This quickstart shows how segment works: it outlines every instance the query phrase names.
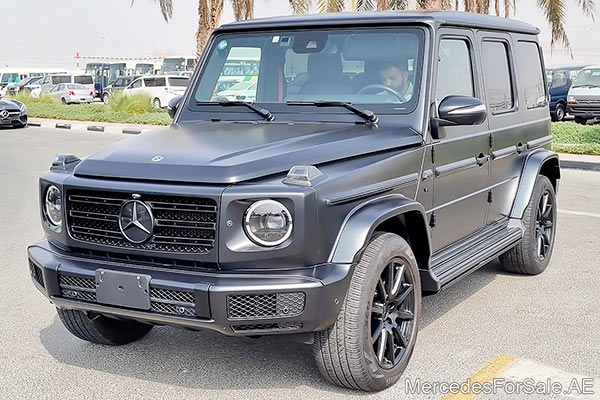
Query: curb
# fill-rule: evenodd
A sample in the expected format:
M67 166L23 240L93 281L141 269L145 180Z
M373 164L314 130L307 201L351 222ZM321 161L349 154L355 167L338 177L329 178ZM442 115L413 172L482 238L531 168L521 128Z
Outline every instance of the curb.
M577 161L565 160L560 160L560 168L572 169L592 171L596 171L600 172L600 163L590 162Z

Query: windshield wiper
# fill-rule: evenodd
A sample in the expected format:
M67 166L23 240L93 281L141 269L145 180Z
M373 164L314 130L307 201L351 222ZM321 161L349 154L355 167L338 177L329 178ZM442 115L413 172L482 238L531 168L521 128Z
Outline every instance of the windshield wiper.
M366 120L366 121L371 123L376 124L379 120L378 116L371 111L366 109L362 109L355 106L351 102L335 101L300 101L298 102L287 102L287 105L292 106L305 106L328 107L343 107Z
M599 85L591 84L583 84L579 85L576 85L572 86L573 88L582 87L587 87L596 88L600 87Z
M215 105L219 105L224 107L233 106L244 106L256 113L268 121L274 121L275 119L272 113L268 110L264 108L257 107L254 103L250 102L240 101L232 101L223 100L216 102L196 102L197 106Z

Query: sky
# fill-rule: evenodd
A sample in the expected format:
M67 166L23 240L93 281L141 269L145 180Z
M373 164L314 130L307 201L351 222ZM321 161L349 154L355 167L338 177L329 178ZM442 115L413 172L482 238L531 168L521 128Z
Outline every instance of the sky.
M4 39L0 45L0 67L57 67L75 69L75 55L78 51L81 56L141 57L195 54L195 34L197 27L197 0L174 0L174 12L172 20L168 23L164 21L157 5L151 0L110 0L19 0L11 2L9 7L4 6L0 26ZM513 18L533 24L541 29L540 42L542 46L547 67L568 64L600 64L600 8L595 21L583 15L576 5L576 0L568 0L566 30L572 45L573 59L562 49L556 48L552 51L550 45L550 29L543 15L536 6L537 0L517 0L517 9ZM287 0L255 0L255 18L291 14ZM225 7L221 23L233 22L233 14L229 1L225 0ZM14 17L7 17L14 12ZM0 4L8 0L0 0Z

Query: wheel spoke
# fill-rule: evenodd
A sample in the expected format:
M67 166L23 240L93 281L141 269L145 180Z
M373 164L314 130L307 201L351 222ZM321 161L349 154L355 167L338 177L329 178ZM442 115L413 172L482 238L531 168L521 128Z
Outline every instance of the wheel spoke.
M381 299L381 300L386 301L388 296L383 282L380 276L378 283L379 292Z
M396 276L389 297L390 297L390 301L394 301L394 300L399 293L402 286L403 277L404 271L404 265L400 265L399 269L396 273Z
M395 269L395 265L393 262L388 265L388 269L387 288L386 287L388 296L385 300L390 300L393 290L395 273L394 275Z
M539 256L543 256L542 251L543 242L542 235L538 233L537 238L537 255Z
M400 326L396 326L393 328L393 332L394 336L400 345L401 346L405 348L408 346L408 342L407 340L401 331Z
M384 305L381 303L377 302L373 302L371 311L373 312L371 313L382 315L384 311Z
M413 285L409 284L404 284L403 286L404 288L396 298L395 301L396 304L400 304L404 303L409 296L413 291Z
M543 215L543 220L545 221L549 220L553 209L553 205L550 203L549 202L546 206L546 208Z
M544 215L546 212L548 204L549 193L544 193L542 197L542 206L541 208L542 214L540 215Z
M405 321L410 321L414 319L414 315L411 311L405 310L401 310L403 311L397 311L397 315L398 319Z
M380 363L383 363L383 356L384 358L387 343L387 339L388 333L385 329L381 331L381 332L377 354L377 357Z
M383 321L379 321L379 324L373 333L371 337L371 340L373 344L374 344L382 333L383 331L384 325Z
M392 334L388 334L387 337L387 349L386 347L387 353L387 357L390 362L393 363L395 358L395 350L394 335Z

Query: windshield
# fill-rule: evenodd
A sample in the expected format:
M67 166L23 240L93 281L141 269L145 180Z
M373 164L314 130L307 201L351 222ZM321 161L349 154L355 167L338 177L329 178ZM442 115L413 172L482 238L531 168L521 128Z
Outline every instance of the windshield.
M182 71L185 69L185 59L183 58L165 58L163 62L163 66L162 67L163 73L171 73L175 72Z
M573 87L582 86L595 86L600 87L600 69L585 69L580 71L574 83L573 82Z
M17 73L3 73L1 74L0 82L5 83L12 83L17 82L19 81Z
M283 109L288 102L334 101L368 105L379 112L399 113L410 112L414 107L418 94L423 48L423 30L412 28L388 29L364 29L321 31L297 31L269 33L220 35L216 38L195 89L195 100L199 103L223 101L223 96L230 100L253 101L267 105L270 110Z
M113 63L115 64L110 64L109 69L108 84L112 84L117 79L126 75L126 64L124 63Z
M51 77L51 83L55 85L57 84L66 83L70 83L71 81L71 76L57 75Z

